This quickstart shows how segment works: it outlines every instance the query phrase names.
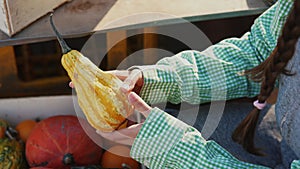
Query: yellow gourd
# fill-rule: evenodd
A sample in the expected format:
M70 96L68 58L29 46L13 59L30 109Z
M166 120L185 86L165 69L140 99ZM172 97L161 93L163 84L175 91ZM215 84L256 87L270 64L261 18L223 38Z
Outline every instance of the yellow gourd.
M73 83L75 87L76 92L79 105L88 121L95 129L107 132L115 130L127 123L127 117L129 112L133 111L131 106L128 102L126 95L120 91L120 87L122 83L122 81L112 74L105 72L100 69L86 57L78 51L70 49L65 42L55 27L52 20L52 15L50 15L50 22L53 29L61 46L63 54L61 61L64 68L67 72Z

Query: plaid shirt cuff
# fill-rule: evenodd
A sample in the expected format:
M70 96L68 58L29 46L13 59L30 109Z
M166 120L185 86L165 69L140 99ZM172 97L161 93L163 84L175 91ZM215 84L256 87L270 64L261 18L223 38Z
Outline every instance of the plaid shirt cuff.
M134 143L131 149L131 157L142 163L148 167L157 169L162 168L166 168L165 163L168 157L171 150L175 145L183 136L185 132L188 127L188 125L178 120L176 120L171 116L161 110L157 108L153 108L150 113L134 142Z
M138 134L131 149L131 157L150 168L158 169L175 168L214 168L223 169L232 168L247 169L251 168L260 169L266 169L266 167L251 164L240 161L235 158L229 153L214 141L206 141L197 130L157 108L153 108Z
M174 103L178 103L181 101L180 97L180 93L178 85L175 79L176 77L176 72L170 66L162 65L148 65L144 66L134 66L128 69L130 70L135 69L139 69L142 71L144 80L144 84L139 94L148 104L152 104L166 102L170 100Z

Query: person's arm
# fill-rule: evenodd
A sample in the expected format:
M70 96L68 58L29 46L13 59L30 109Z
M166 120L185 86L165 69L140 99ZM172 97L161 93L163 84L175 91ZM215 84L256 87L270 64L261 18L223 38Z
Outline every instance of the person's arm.
M224 40L210 47L202 52L194 51L184 51L174 56L162 59L155 65L138 67L143 71L144 83L140 93L141 97L149 103L156 103L169 101L173 103L177 103L184 101L197 104L214 100L220 100L244 97L252 97L258 94L259 90L259 84L250 81L244 76L237 75L238 73L251 68L257 65L268 57L270 53L276 45L277 38L287 15L292 4L292 0L283 0L278 2L256 19L250 31L240 38L232 38Z
M157 108L152 108L146 103L134 92L130 92L128 96L128 100L134 107L136 111L141 113L146 119L143 123L134 124L129 127L111 132L107 132L97 131L102 137L117 143L132 145L130 156L150 168L160 169L160 168L164 169L171 168L169 169L204 168L234 168L243 169L254 168L258 169L262 168L266 169L267 167L252 164L240 161L234 157L214 141L206 141L196 129ZM300 161L295 160L290 168L295 169L300 167Z
M174 168L178 169L197 168L216 168L220 169L225 168L237 168L241 169L246 168L255 168L257 169L262 168L266 169L267 167L260 166L239 161L214 141L206 141L196 129L188 125L157 108L153 108L150 113L139 132L131 149L131 157L150 168L161 169Z

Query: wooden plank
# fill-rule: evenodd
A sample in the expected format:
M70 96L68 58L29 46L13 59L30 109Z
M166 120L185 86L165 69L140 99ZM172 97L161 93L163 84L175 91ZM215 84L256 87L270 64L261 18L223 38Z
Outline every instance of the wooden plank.
M12 46L8 46L6 47L0 47L0 79L3 79L3 77L10 76L17 76L17 70L15 56L14 50ZM0 82L1 84L1 80Z
M263 12L267 7L262 0L225 0L227 1L213 0L208 1L206 0L189 0L185 1L179 0L166 0L162 1L156 0L151 1L129 0L122 0L118 1L114 0L73 0L73 1L55 10L54 20L58 28L61 33L70 37L83 36L95 31L108 31L112 29L125 29L140 28L163 25L174 23L166 20L172 18L177 18L174 22L179 22L182 17L191 21L199 21L217 19L238 16L254 15ZM11 44L20 44L29 43L54 39L54 35L49 25L49 16L45 16L40 19L21 32L10 38L4 34L0 34L0 46ZM155 13L161 15L147 15L147 13ZM142 13L144 17L140 17ZM134 15L138 17L130 17Z
M1 0L0 5L2 12L0 12L0 29L8 35L11 36L13 35L27 26L39 18L43 16L57 7L66 2L71 1L72 0L53 0L49 1L31 0Z
M158 56L157 48L158 46L158 35L156 33L156 29L158 28L150 27L148 28L144 28L143 44L144 48L144 64L152 64L156 63L159 57Z
M200 21L202 16L214 14L222 14L221 18L222 17L226 17L227 13L237 12L250 10L260 8L266 8L265 3L261 0L222 0L224 1L216 0L209 0L211 1L203 0L184 0L186 1L178 0L153 0L149 1L133 0L121 1L116 2L95 28L97 30L113 29L114 28L145 23L150 23L155 24L156 20L157 21L172 19L177 19L181 20L182 18L197 17ZM212 17L211 19L217 19ZM242 16L242 13L239 14Z
M107 33L107 47L108 51L107 56L107 69L116 69L121 62L127 57L127 48L126 31L118 31L114 32L111 32Z
M5 47L1 47L0 50L0 98L13 97L33 96L50 95L54 95L69 94L72 92L68 86L68 82L70 81L69 77L65 76L54 77L50 78L45 78L37 80L33 80L28 82L21 81L18 77L18 74L16 62L14 50L12 46Z

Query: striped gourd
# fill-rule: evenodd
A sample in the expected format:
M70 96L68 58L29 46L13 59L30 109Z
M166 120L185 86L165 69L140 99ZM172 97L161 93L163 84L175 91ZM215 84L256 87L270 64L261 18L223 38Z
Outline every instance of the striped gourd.
M1 139L0 140L0 168L3 169L21 169L25 168L25 160L23 154L24 154L23 145L19 142L17 140L13 139L12 140L8 138L3 138Z
M114 75L101 70L93 63L86 57L78 51L70 49L65 42L55 27L52 20L52 16L50 16L50 22L53 29L62 48L63 55L61 61L64 68L67 72L75 87L76 92L79 105L88 121L95 129L108 132L118 129L122 126L127 123L127 119L128 113L132 111L132 106L128 102L126 95L120 91L120 85L123 82Z

